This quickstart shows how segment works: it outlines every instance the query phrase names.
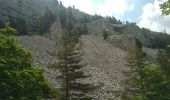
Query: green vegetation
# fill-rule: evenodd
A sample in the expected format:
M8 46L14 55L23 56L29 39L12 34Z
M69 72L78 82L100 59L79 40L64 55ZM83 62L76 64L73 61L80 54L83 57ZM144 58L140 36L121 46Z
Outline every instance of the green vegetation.
M149 100L170 100L170 76L169 78L170 74L169 65L170 65L168 53L169 49L169 47L167 47L168 51L159 50L159 52L157 60L157 64L147 65L140 69L139 72L141 73L141 77L139 78L139 82L141 93L141 95Z
M160 33L156 33L144 28L142 30L142 35L143 33L144 37L148 39L148 45L144 45L152 48L158 48L163 50L159 50L157 61L157 62L147 65L143 62L143 58L147 55L146 54L142 52L142 46L141 42L136 39L137 48L131 48L128 50L128 54L126 58L126 65L130 66L132 69L132 70L128 76L130 77L126 80L126 87L124 91L122 96L122 100L170 100L170 53L170 45L169 47L170 41L170 36L164 31ZM170 0L166 0L168 1L163 2L160 6L163 15L169 15L170 13Z
M16 19L12 18L9 20L11 23L11 27L15 28L18 32L19 34L23 35L27 34L27 30L26 23L25 19L21 18L14 18Z
M128 53L126 59L126 65L131 67L134 68L137 66L139 67L143 66L143 59L146 55L142 50L142 44L140 40L136 38L135 39L136 46L131 48L129 48Z
M48 31L52 24L55 20L55 16L56 17L53 13L49 8L46 8L45 15L39 18L37 24L38 22L38 31L40 35L42 35L47 32L48 32Z
M138 84L138 79L140 75L141 74L137 71L144 66L144 62L143 60L146 55L143 51L142 48L142 44L140 40L136 38L135 39L136 46L134 47L129 48L128 53L126 57L126 65L130 67L131 69L131 70L128 75L128 79L125 81L125 85L126 85L124 92L123 90L122 100L141 100L143 99L138 99L136 98L140 98L142 97L138 97L138 96L140 92L140 88Z
M149 47L153 48L156 48L165 49L168 44L170 44L170 35L169 35L165 33L160 33L162 34L154 35L155 36L151 37L149 43L150 41L151 46Z
M127 86L122 96L122 99L125 100L170 100L170 72L169 68L170 62L170 55L169 57L170 52L170 48L168 45L165 50L159 50L157 61L157 63L148 65L143 64L142 58L144 57L144 53L143 55L142 50L140 47L142 47L140 41L137 40L136 43L138 45L136 49L129 49L128 56L127 54L126 61L128 66L132 67L133 72L129 75L129 79L126 82ZM142 56L137 56L140 54Z
M0 30L1 34L8 35L18 35L18 33L16 29L10 27L10 22L6 22L5 28L1 28Z
M59 60L55 63L48 66L55 69L58 69L61 73L57 78L62 81L61 90L62 95L63 95L61 100L90 100L93 98L89 96L88 97L86 93L91 92L95 87L91 84L84 82L84 79L89 77L89 75L85 75L82 69L85 66L81 64L80 65L81 59L81 54L80 54L78 49L76 46L75 42L73 42L73 41L69 33L70 32L66 32L62 34L61 47L57 53L52 53L52 56L56 56L58 59Z
M8 22L10 22L10 26L14 28L18 31L18 35L21 34L19 35L23 35L27 34L27 29L25 19L20 18L16 18L9 16L9 18ZM4 25L4 22L0 21L0 28L5 28L6 26L6 22Z
M104 30L103 35L104 40L106 40L108 38L108 34L106 30Z
M45 79L43 74L43 70L36 67L33 67L32 62L32 57L31 52L26 49L22 48L14 37L10 36L10 34L15 34L16 32L16 30L12 28L9 27L9 23L8 22L6 28L2 29L1 28L0 37L0 98L4 100L39 100L43 98L48 98L55 97L55 92L52 87L47 80L48 79Z
M161 4L160 5L161 10L163 15L169 15L170 13L170 0L168 0L166 1Z

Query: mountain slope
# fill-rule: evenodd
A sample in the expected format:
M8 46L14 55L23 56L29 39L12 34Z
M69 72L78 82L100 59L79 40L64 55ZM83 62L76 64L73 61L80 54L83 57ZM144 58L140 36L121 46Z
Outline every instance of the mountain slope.
M101 36L87 35L83 35L80 39L79 45L81 48L81 52L83 56L83 61L81 62L87 65L84 69L85 73L90 74L91 74L91 78L87 79L87 81L91 83L95 83L101 85L101 88L98 89L94 92L92 94L96 99L94 100L106 100L111 97L115 98L115 100L120 100L120 96L124 86L124 81L125 81L127 77L122 73L127 72L129 72L130 68L125 66L124 63L125 63L125 59L124 59L127 53L127 51L125 51L105 40ZM54 86L58 87L59 85L59 81L54 77L56 77L58 72L47 68L48 64L54 62L56 59L48 55L47 51L53 51L58 49L56 48L55 47L55 42L47 38L40 36L18 36L17 38L22 45L24 47L32 51L33 52L34 62L35 65L40 67L44 69L45 73L45 76L52 82ZM147 61L152 61L152 60L157 57L155 56L157 51L152 49L144 48L144 50L147 54L148 56Z
M54 83L52 84L56 86L58 85L57 81L55 77L57 74L57 72L51 69L47 68L48 64L53 63L55 60L56 59L52 57L46 52L50 51L54 51L56 50L55 46L56 46L54 41L51 41L50 39L40 36L18 36L17 39L21 44L24 47L30 50L33 54L33 58L35 66L40 67L43 69L44 69L45 75L50 81L50 82Z
M84 64L85 62L87 64L86 71L93 76L92 77L90 80L90 81L94 82L98 82L103 84L103 87L95 93L94 94L97 99L95 100L104 100L110 97L114 97L116 99L114 100L119 100L117 95L119 95L123 88L122 82L125 80L126 76L124 76L122 72L127 71L130 69L124 65L124 59L126 55L126 52L112 45L101 37L100 36L86 35L87 36L82 36L80 44L82 49L81 48L84 60Z
M35 30L37 22L39 18L45 15L47 8L49 11L53 11L51 12L56 13L56 11L55 7L56 3L55 0L0 0L0 22L3 23L5 21L10 20L13 25L16 26L17 24L17 26L22 23L26 28L28 32L33 31Z

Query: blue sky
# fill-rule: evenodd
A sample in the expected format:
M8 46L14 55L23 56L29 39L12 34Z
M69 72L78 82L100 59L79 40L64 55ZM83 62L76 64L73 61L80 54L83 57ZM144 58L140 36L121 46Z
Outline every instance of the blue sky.
M159 5L161 2L162 1L167 1L165 0L59 0L62 1L65 7L71 6L75 5L74 6L81 11L94 15L94 14L98 14L104 16L113 16L120 20L125 21L127 20L131 22L136 22L138 26L148 28L154 31L162 31L165 29L169 34L170 32L170 16L161 16L161 12L159 6Z
M130 4L134 4L134 9L131 11L127 12L126 11L122 17L121 15L121 19L126 20L132 20L136 22L137 22L143 11L142 10L144 9L142 9L144 5L149 4L147 3L152 3L155 1L153 0L128 0L129 5Z
M129 11L125 11L124 14L119 16L119 19L124 20L132 20L136 22L137 22L142 13L142 10L143 6L147 4L148 3L152 3L155 1L153 0L126 0L127 4L133 6L133 7L134 8ZM95 3L98 4L102 3L101 4L107 1L108 0L91 0ZM113 14L113 16L117 16L115 15Z

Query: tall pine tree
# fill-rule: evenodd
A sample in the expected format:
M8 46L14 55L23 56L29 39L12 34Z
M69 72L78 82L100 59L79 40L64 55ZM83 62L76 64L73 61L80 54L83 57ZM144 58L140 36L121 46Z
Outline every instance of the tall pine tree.
M75 42L71 42L73 41L71 36L70 36L68 32L64 32L66 33L63 33L61 41L61 46L57 53L52 53L52 55L57 57L58 59L56 63L50 65L51 69L52 68L58 69L61 73L57 78L61 80L62 84L61 87L61 91L63 95L63 98L61 99L68 100L89 100L93 99L85 94L93 90L93 85L90 84L85 82L81 82L79 81L85 78L88 78L88 75L85 75L83 71L80 69L84 67L85 66L80 64L81 60L81 55L79 52L79 51L76 46Z
M138 70L144 65L143 60L143 59L146 55L145 54L142 50L142 44L140 40L136 38L135 39L135 44L136 44L133 48L129 48L128 53L126 57L126 66L130 67L131 69L131 70L128 75L128 79L126 81L126 86L123 93L122 98L122 100L137 100L133 98L138 95L140 91L139 89L138 82L138 77L140 77L140 74Z

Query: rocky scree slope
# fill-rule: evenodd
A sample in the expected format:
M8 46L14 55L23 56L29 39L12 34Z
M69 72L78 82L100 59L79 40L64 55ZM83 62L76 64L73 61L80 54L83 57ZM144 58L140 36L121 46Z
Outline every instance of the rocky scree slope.
M122 73L126 72L130 72L130 68L125 66L125 59L124 59L127 54L127 52L122 49L121 49L108 41L104 40L103 37L99 36L91 35L83 35L80 39L79 45L81 49L80 49L83 56L82 55L83 60L82 63L86 64L85 68L83 69L86 74L89 74L93 76L86 80L91 83L101 84L101 88L97 89L96 91L92 93L93 97L95 97L95 100L106 100L111 97L115 99L116 100L120 100L120 96L122 91L123 91L124 85L124 81L125 81L127 77ZM48 38L41 36L18 36L17 38L22 45L33 52L34 62L35 65L44 69L45 73L45 76L52 82L55 87L59 87L59 82L57 81L55 77L56 77L58 72L48 68L47 67L49 63L53 63L56 59L50 56L47 52L48 51L56 51L57 49L54 41L53 41ZM155 50L144 48L144 51L149 55L147 60L153 60L154 57L155 59L156 52Z
M130 69L124 65L124 59L126 55L126 52L123 50L119 48L114 46L108 42L103 39L102 37L98 36L88 35L84 35L86 36L82 36L80 44L81 48L81 51L83 55L84 61L82 62L86 63L87 67L86 65L85 71L91 75L93 76L88 80L95 83L96 82L102 84L102 87L93 93L94 97L96 97L96 100L106 100L111 97L115 98L115 100L120 100L121 91L123 90L123 86L122 82L126 79L126 75L125 77L122 72L127 71Z
M83 63L86 63L87 65L84 69L85 73L93 75L90 79L86 80L93 83L98 83L103 84L102 87L97 90L92 94L96 99L97 100L105 100L110 97L113 97L118 99L115 100L119 100L118 98L122 90L123 89L122 82L125 78L125 77L122 72L123 71L128 70L128 67L124 66L124 57L126 56L126 52L112 45L99 36L85 35L86 36L82 36L80 44L82 53L84 58ZM36 66L39 66L45 70L45 76L48 77L51 82L57 87L58 83L55 77L57 74L57 72L53 70L47 68L47 65L55 61L55 58L50 57L47 52L48 51L52 51L56 50L55 46L55 42L52 41L47 38L40 36L19 36L17 38L22 45L32 51L34 56L34 62Z
M58 72L51 69L47 68L48 64L53 63L56 59L53 57L49 56L48 51L56 51L56 49L57 49L55 44L57 44L53 41L52 41L49 39L45 37L39 36L18 36L17 39L21 44L24 47L30 50L31 52L32 50L33 55L34 65L37 67L42 67L40 68L44 69L45 75L55 87L57 87L59 83L57 81L55 77L56 77L57 73Z

